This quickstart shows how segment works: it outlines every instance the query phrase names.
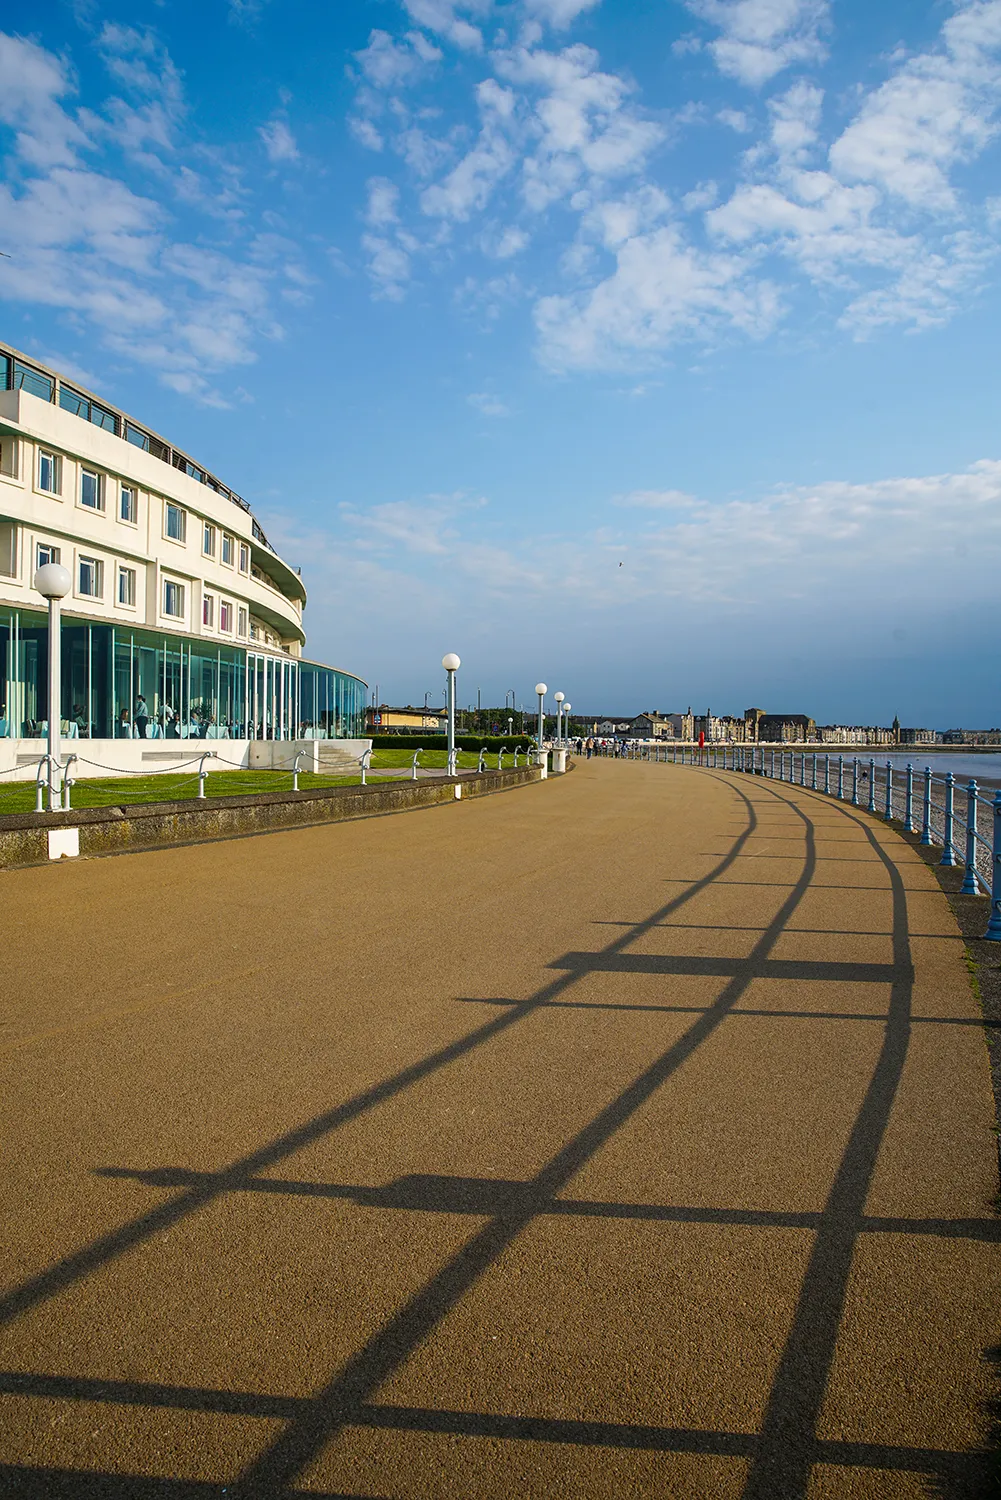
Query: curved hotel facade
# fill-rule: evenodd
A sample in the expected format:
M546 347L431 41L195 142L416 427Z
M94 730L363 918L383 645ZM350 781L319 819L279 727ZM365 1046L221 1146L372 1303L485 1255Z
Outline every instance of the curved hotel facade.
M72 591L62 604L62 734L91 741L224 739L253 742L354 739L363 735L367 685L357 676L306 660L302 619L306 596L300 575L276 554L245 501L184 453L74 383L0 343L0 741L41 739L48 725L46 604L31 586L37 567L59 561L71 575Z

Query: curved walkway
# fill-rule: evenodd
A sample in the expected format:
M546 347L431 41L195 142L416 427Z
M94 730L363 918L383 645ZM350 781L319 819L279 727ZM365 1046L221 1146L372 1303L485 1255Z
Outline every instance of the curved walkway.
M802 789L692 767L590 761L565 778L436 811L6 874L1 1035L4 1293L0 1295L0 1492L21 1496L253 1497L307 1495L466 1500L482 1497L725 1497L773 1500L980 1495L999 1301L996 1157L986 1053L959 936L933 875L898 836L865 814Z

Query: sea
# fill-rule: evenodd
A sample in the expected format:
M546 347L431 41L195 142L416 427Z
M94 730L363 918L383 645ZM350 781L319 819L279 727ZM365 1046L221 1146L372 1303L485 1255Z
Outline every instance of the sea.
M844 752L845 762L849 766L857 754L861 764L867 767L870 758L874 759L878 769L882 770L889 760L895 773L906 770L907 763L912 764L916 776L923 773L926 766L930 766L936 778L944 777L950 772L965 785L972 779L982 786L1001 787L1001 752L983 751L974 754L919 746L915 746L908 750L888 752L880 747L865 748L861 750L848 749ZM836 764L838 752L832 746L831 755L832 764Z

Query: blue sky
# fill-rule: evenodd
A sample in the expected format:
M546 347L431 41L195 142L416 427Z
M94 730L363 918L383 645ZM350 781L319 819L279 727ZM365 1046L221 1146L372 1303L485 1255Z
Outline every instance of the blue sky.
M0 294L6 339L80 377L191 452L251 501L281 551L305 571L310 655L360 672L391 702L439 695L443 650L461 654L460 700L528 700L539 676L584 710L698 707L805 711L826 722L999 723L994 631L1001 532L999 333L1001 0L338 0L203 0L49 3L30 13L31 31L0 35Z

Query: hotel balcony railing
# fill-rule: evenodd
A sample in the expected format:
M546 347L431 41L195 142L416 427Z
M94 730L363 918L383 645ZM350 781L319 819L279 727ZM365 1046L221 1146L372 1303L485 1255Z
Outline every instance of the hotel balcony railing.
M123 414L65 383L53 373L27 363L14 354L0 350L0 390L24 390L117 436L175 468L229 500L251 516L254 538L269 550L274 551L246 501L185 455L152 433L138 426Z

